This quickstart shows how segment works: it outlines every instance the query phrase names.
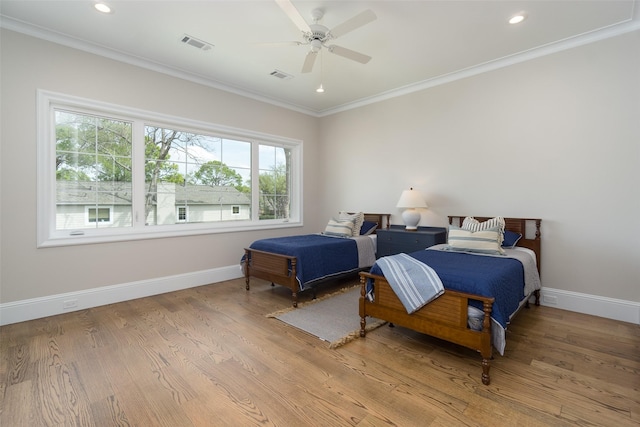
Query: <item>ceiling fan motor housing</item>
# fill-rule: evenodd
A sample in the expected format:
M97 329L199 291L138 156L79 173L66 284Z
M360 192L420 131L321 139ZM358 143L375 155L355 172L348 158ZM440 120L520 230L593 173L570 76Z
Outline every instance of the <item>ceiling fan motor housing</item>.
M319 40L320 42L324 42L329 39L329 29L323 25L317 24L310 24L311 33L307 35L308 42L312 42L314 40Z

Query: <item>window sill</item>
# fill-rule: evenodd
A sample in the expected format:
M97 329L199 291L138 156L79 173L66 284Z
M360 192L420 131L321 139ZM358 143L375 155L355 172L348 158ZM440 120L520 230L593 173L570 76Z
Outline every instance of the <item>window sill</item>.
M291 228L302 227L304 223L297 221L288 221L276 220L267 224L260 224L252 223L232 225L226 223L222 226L212 227L210 223L203 227L196 224L189 224L196 226L186 229L187 224L177 224L173 226L151 226L143 231L137 232L129 231L123 234L122 229L116 230L69 230L68 234L55 236L39 239L37 247L42 248L107 243L133 241L165 238L186 237L200 235L216 234Z

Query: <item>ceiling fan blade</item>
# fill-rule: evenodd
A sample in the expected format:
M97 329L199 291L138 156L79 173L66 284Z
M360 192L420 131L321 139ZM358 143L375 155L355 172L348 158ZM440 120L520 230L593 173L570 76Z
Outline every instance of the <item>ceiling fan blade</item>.
M369 9L338 25L330 30L329 32L333 38L337 38L360 27L377 19L376 15L373 11Z
M340 46L333 45L327 46L327 48L330 52L335 54L355 61L364 64L368 63L372 59L370 56L345 48Z
M292 46L299 46L307 43L305 43L300 42L296 41L284 41L280 42L260 42L252 43L257 46L271 47Z
M302 33L312 33L311 29L309 25L290 1L291 0L274 0L278 5L285 13L294 24L299 28Z
M302 69L301 73L308 73L312 71L315 61L318 55L317 52L311 51L309 51L306 56L305 59Z

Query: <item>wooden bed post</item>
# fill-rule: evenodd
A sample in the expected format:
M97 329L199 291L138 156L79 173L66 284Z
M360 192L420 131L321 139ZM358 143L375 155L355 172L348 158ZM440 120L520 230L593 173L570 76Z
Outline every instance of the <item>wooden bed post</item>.
M362 313L365 313L365 309L364 304L365 304L366 286L366 278L360 274L360 278L359 276L361 286L359 303L360 323L360 334L359 332L360 337L365 337L366 333L366 316Z
M489 342L484 346L484 350L481 351L482 361L482 374L481 378L483 384L488 385L490 384L490 361L492 357L491 329L491 316L493 301L493 297L490 301L486 300L483 303L484 318L483 319L483 327L482 331L486 335Z
M251 290L250 289L250 278L249 271L250 255L249 251L245 248L245 255L243 267L243 271L245 276L245 286L247 291Z
M490 377L489 373L490 367L490 358L487 358L483 357L482 362L482 382L485 386L490 384Z
M297 258L292 258L291 262L290 287L292 291L292 303L294 308L297 308L298 304L298 293L299 285L297 281Z

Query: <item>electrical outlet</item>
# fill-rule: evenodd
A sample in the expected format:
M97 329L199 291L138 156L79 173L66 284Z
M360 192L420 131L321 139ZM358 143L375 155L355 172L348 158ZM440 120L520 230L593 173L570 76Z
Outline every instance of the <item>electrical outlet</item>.
M78 300L76 299L70 299L72 300L67 300L63 302L63 310L65 310L75 308L78 306Z
M557 305L557 296L548 295L544 295L543 298L543 302L547 304Z

